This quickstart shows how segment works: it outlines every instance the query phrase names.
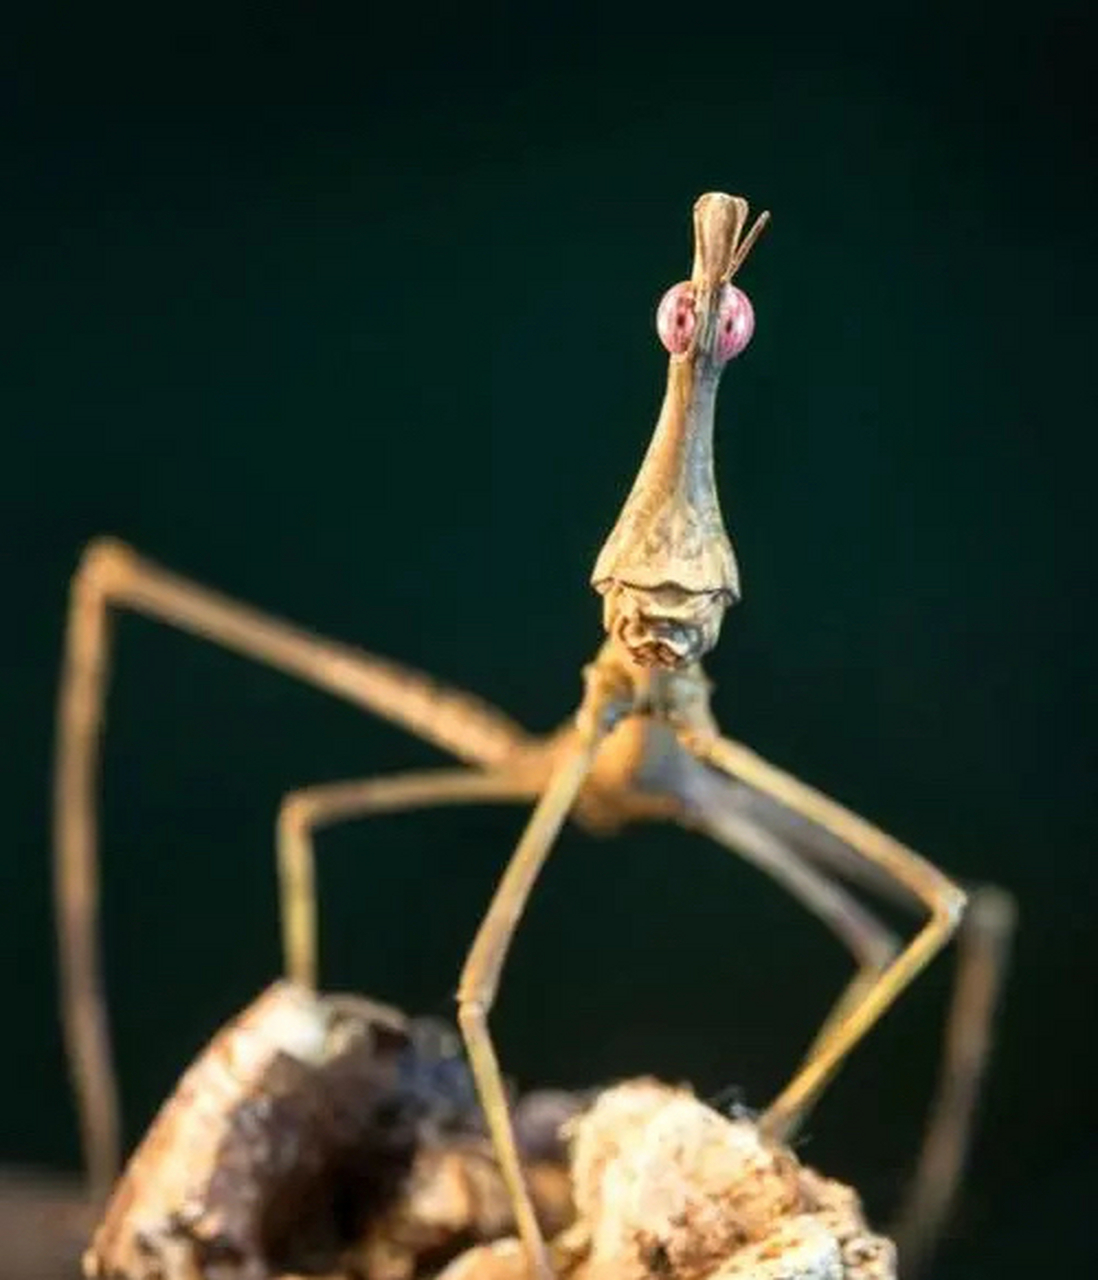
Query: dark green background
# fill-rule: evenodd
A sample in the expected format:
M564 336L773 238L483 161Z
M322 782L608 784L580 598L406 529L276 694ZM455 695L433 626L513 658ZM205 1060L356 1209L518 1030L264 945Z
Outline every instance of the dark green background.
M0 940L6 1031L0 1063L0 1160L73 1165L78 1158L55 1017L47 848L52 701L67 577L86 538L112 530L168 564L245 599L476 689L538 729L569 713L600 627L587 576L654 423L666 363L651 326L655 301L689 270L689 207L703 189L740 191L775 217L742 279L758 312L756 340L724 381L718 431L720 485L746 588L711 665L728 731L878 820L964 879L1005 883L1020 897L1023 927L973 1177L941 1275L1003 1275L1052 1255L1067 1267L1096 1256L1083 1215L1094 1189L1095 857L1090 745L1095 716L1093 139L1083 124L1090 36L1083 5L1056 2L989 20L978 7L666 11L650 24L633 11L362 12L352 21L228 8L213 22L167 12L132 24L64 13L4 46L2 560ZM271 826L280 795L292 786L437 762L436 752L305 688L151 624L122 622L105 771L106 949L131 1139L207 1035L277 973ZM609 846L569 833L544 878L508 970L495 1024L505 1064L521 1081L581 1084L647 1070L762 1102L780 1086L848 965L833 941L758 875L690 837L647 829ZM324 977L421 1011L447 1012L464 948L521 823L514 810L394 818L337 830L323 839ZM900 1187L927 1100L950 964L940 962L857 1054L816 1115L805 1156L857 1182L881 1213Z

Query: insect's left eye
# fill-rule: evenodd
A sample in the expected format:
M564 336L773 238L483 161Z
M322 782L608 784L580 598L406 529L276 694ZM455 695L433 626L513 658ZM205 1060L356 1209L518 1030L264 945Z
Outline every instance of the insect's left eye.
M727 284L723 287L718 316L717 355L722 362L729 360L742 352L749 342L754 330L754 317L753 308L746 294L733 285Z
M693 339L696 325L696 310L694 286L689 280L674 286L666 292L658 307L656 323L659 336L666 349L673 354L682 354L688 350Z

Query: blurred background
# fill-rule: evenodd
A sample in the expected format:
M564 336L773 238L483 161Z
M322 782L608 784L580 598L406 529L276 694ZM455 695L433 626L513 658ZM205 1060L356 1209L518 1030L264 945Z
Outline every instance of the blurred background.
M718 429L718 479L746 590L710 666L724 728L912 843L962 880L1005 884L1020 900L1021 926L971 1178L937 1275L997 1276L1098 1258L1087 1219L1096 1185L1093 1032L1098 985L1092 757L1097 669L1093 554L1095 271L1089 5L1057 0L1013 16L964 5L668 11L658 18L564 4L519 10L285 9L161 10L134 23L93 11L37 13L3 48L2 523L0 948L7 1032L0 1060L0 1162L75 1170L79 1157L56 1016L47 849L53 700L68 577L87 538L112 531L168 565L247 601L476 690L537 730L569 715L601 630L588 574L647 444L666 372L652 317L663 290L689 273L691 202L709 188L741 193L775 217L739 281L756 304L757 336L723 382ZM207 1036L279 972L271 833L280 795L305 784L439 763L436 751L325 696L152 623L121 619L103 779L107 970L131 1142ZM781 1086L849 967L834 941L767 881L695 837L648 828L607 844L568 832L537 890L508 969L493 1026L506 1068L523 1084L584 1085L646 1071L761 1104ZM344 826L322 837L323 980L425 1013L449 1014L460 961L523 820L518 810L445 811ZM888 1215L912 1158L932 1083L952 963L941 960L852 1059L813 1119L804 1158L862 1187L873 1213Z

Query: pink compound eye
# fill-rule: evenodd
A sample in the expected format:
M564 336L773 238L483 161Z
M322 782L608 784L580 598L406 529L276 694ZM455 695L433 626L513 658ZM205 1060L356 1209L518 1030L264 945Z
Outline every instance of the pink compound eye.
M718 317L717 354L719 361L724 362L740 354L749 343L754 329L754 317L753 308L746 294L730 283L723 287Z
M671 354L682 354L688 350L694 336L696 321L694 288L692 282L686 281L674 286L666 292L657 309L656 326L661 342Z

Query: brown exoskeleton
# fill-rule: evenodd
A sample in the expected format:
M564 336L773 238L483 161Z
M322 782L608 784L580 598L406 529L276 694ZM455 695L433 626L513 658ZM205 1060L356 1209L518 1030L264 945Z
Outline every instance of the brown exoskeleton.
M470 951L458 988L458 1016L481 1100L531 1263L543 1278L552 1270L524 1182L488 1021L507 951L535 880L566 817L605 834L638 820L668 819L701 832L755 864L802 901L851 951L857 966L792 1079L761 1116L762 1131L775 1141L790 1135L848 1053L959 927L967 894L936 867L879 829L720 733L710 710L709 686L700 662L716 643L726 609L740 597L736 560L723 522L714 479L713 434L718 384L726 364L748 344L755 321L750 302L732 282L768 218L764 213L749 227L745 200L710 192L694 208L695 256L690 280L672 288L658 310L657 327L671 358L662 412L635 484L597 561L591 582L602 597L606 640L585 673L585 690L577 713L549 738L534 738L491 707L390 662L274 619L161 569L118 542L103 539L89 546L73 582L60 705L55 817L64 1017L93 1187L103 1195L118 1171L118 1120L97 945L97 852L94 798L113 609L135 610L274 666L385 717L460 758L463 766L310 788L285 797L276 828L286 973L310 987L317 979L313 837L318 827L352 817L441 804L534 801L534 810ZM910 1232L913 1252L933 1237L965 1150L971 1106L965 1106L978 1074L994 981L981 979L964 989L934 1139L933 1190L923 1192ZM904 945L841 884L842 879L894 892L926 913L922 928ZM984 937L1006 932L1009 913L993 893L973 916Z

